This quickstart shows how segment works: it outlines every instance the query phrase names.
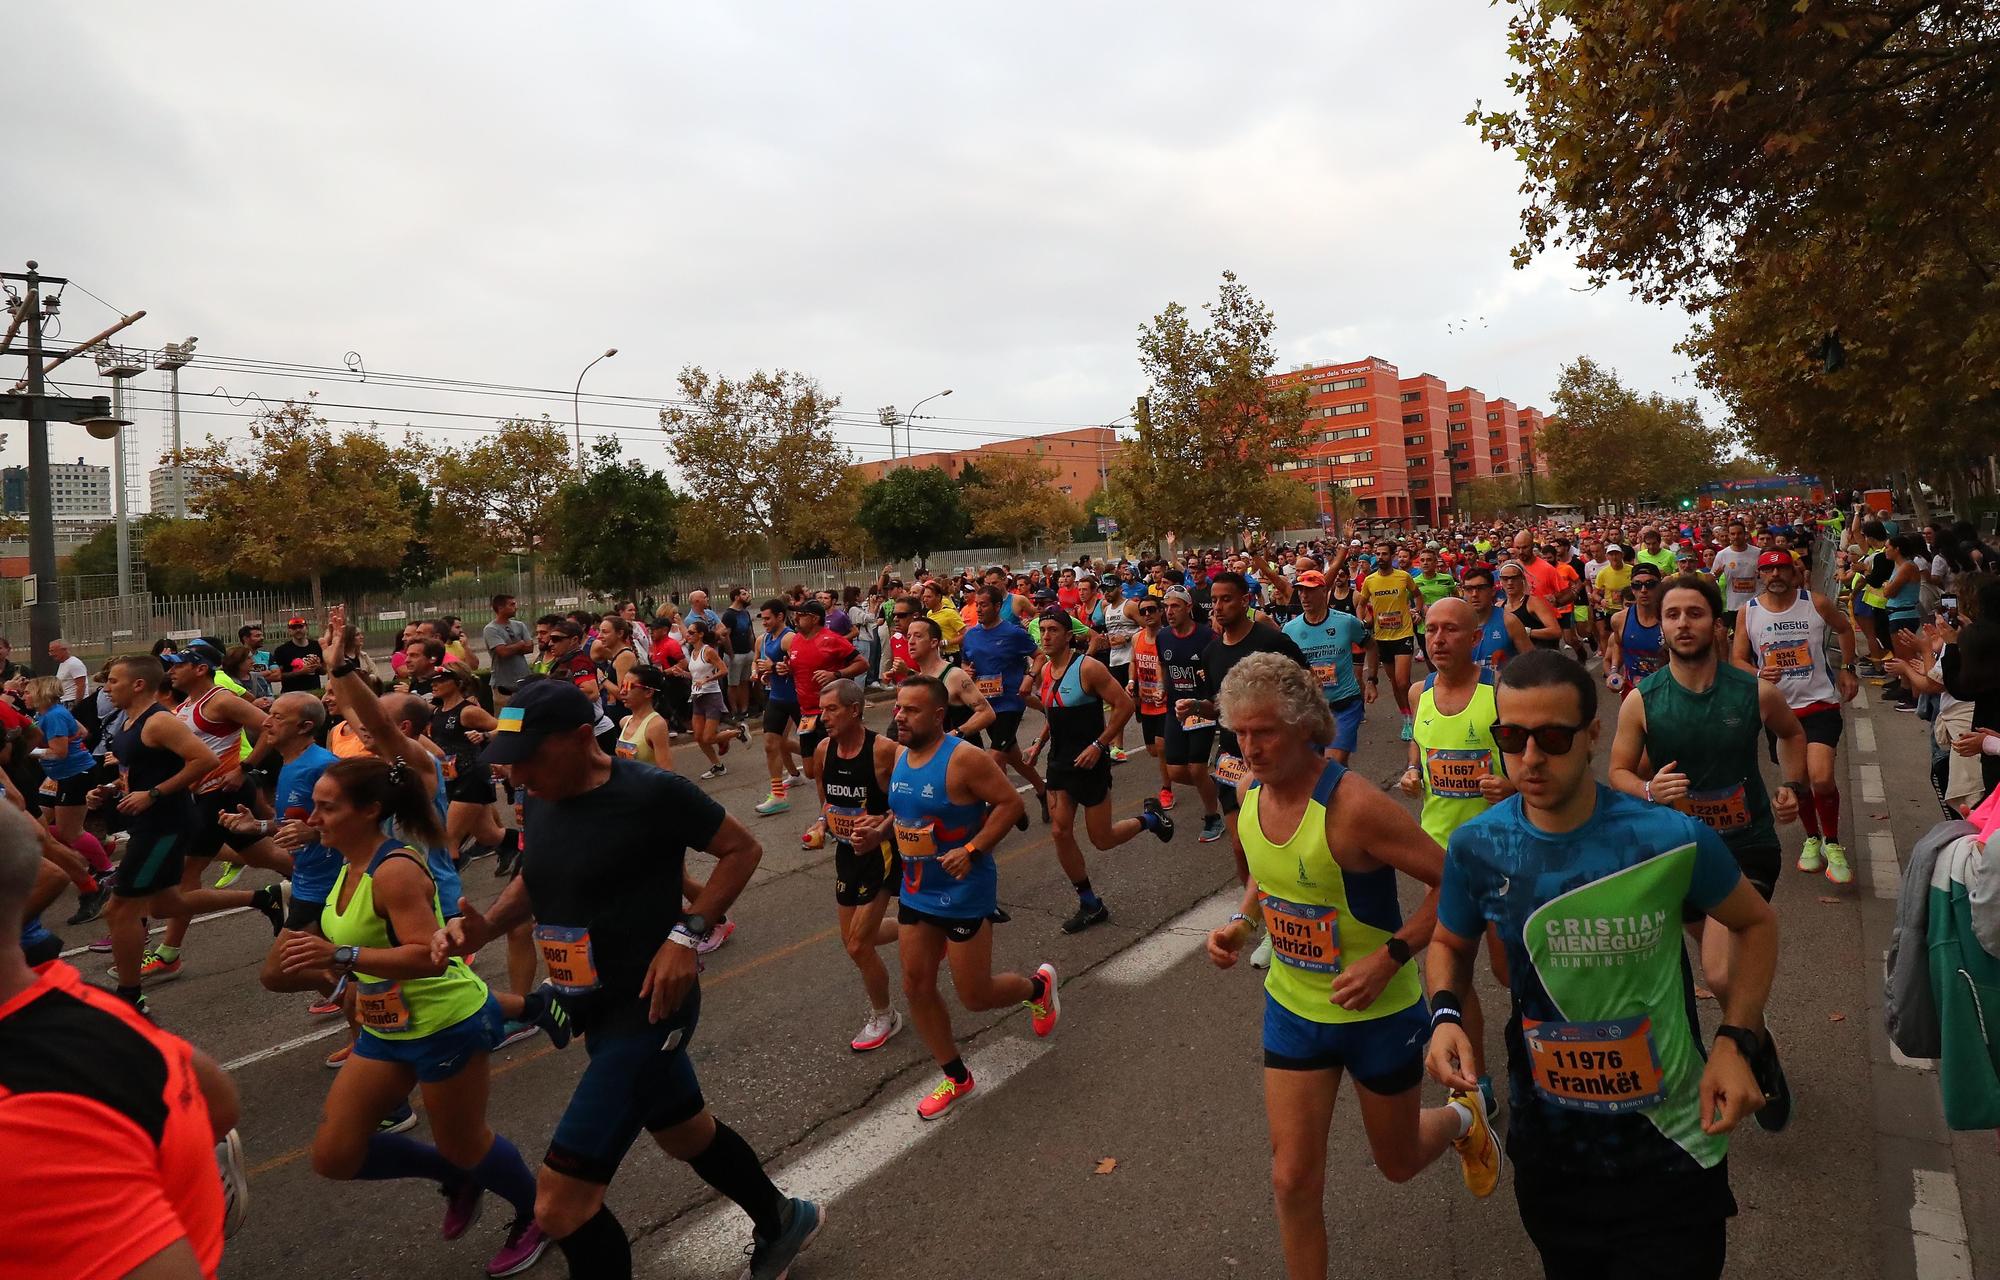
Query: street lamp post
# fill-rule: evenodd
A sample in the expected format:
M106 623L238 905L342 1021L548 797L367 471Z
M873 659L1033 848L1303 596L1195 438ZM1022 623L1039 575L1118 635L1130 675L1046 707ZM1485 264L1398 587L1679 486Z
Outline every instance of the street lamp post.
M573 392L573 404L577 465L579 472L583 467L584 457L581 436L580 403L580 389L583 378L596 363L619 354L616 347L611 347L587 364L579 374Z
M190 336L184 343L168 343L154 363L155 369L168 371L170 380L172 495L173 516L178 519L186 518L186 499L182 458L182 438L178 387L179 371L190 362L197 339Z
M949 396L954 393L951 388L920 399L908 414L903 415L905 455L909 455L915 453L912 432L916 410L931 400ZM893 446L893 426L892 428L892 448Z

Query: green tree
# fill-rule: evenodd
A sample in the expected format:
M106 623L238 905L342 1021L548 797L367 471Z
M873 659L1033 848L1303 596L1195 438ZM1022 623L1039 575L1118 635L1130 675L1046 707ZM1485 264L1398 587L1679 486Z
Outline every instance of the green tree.
M1506 515L1516 515L1528 505L1528 498L1524 476L1496 475L1453 484L1452 504L1460 515L1476 520L1490 520ZM1536 498L1545 502L1547 496L1538 491Z
M892 470L864 489L855 517L881 555L894 559L913 557L922 565L935 550L958 546L970 526L957 483L938 466Z
M1139 353L1148 388L1134 440L1111 470L1109 507L1128 538L1155 542L1171 531L1185 541L1227 540L1242 532L1245 517L1256 516L1271 528L1289 527L1314 517L1311 491L1272 469L1307 447L1305 392L1301 388L1273 389L1266 380L1276 365L1273 313L1225 270L1216 300L1203 306L1208 323L1198 326L1181 303L1172 303L1139 330Z
M684 501L672 488L665 474L634 460L624 460L615 437L598 441L586 472L563 487L555 503L554 562L559 571L579 579L593 589L637 598L640 588L657 583L676 565L677 525Z
M1715 476L1721 457L1722 436L1703 421L1698 405L1691 399L1670 400L1655 393L1643 396L1624 385L1615 372L1584 356L1564 368L1552 400L1551 413L1536 445L1537 463L1553 483L1551 488L1536 495L1544 501L1558 495L1577 502L1618 503L1687 493Z
M971 535L977 539L1005 541L1014 547L1017 557L1038 537L1062 544L1082 518L1080 510L1054 483L1060 469L1029 454L996 453L983 457L976 468L968 467L960 482L964 505L971 522Z
M527 557L530 599L536 598L536 566L556 527L558 496L575 475L568 438L563 428L544 417L538 421L511 419L500 422L496 434L463 448L437 454L433 461L431 484L436 505L430 521L430 556L447 565L477 568L491 566L504 555L517 553Z
M739 382L689 365L678 377L683 404L661 410L661 426L669 435L669 451L693 500L682 515L681 537L692 553L704 556L762 557L778 581L786 552L846 538L853 527L853 505L841 509L838 502L856 497L846 475L851 459L833 436L831 414L841 401L804 374L782 370L756 372Z
M271 584L309 583L315 607L320 603L323 577L337 570L387 570L399 565L415 527L399 483L406 467L396 448L368 430L352 430L336 436L309 399L266 410L250 423L245 448L218 441L183 453L199 478L190 487L189 509L201 518L201 536L191 536L171 526L155 531L148 554L209 577L236 575Z

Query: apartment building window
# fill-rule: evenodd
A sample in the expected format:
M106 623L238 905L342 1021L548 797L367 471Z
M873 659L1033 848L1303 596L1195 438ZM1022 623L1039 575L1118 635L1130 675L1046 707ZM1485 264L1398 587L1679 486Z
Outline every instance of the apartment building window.
M1371 429L1367 427L1358 427L1319 433L1318 439L1323 442L1330 442L1342 439L1367 438L1371 435Z
M1402 417L1402 424L1407 425L1422 424L1425 420L1426 415L1420 413L1415 414L1407 414Z
M1366 412L1372 407L1368 401L1362 401L1325 407L1321 411L1321 415L1326 417L1343 416Z
M1366 377L1355 377L1332 382L1326 385L1322 390L1331 391L1351 390L1366 387L1369 381Z
M1427 459L1421 456L1410 458L1407 462L1407 467L1411 469L1421 468L1427 465Z
M1418 401L1423 398L1423 391L1409 391L1401 394L1400 398L1401 402L1406 403Z
M1319 460L1327 465L1339 466L1371 461L1373 456L1373 449L1339 455Z
M1499 412L1495 411L1486 413L1486 417L1488 421L1499 421L1502 416Z
M1421 477L1410 479L1407 486L1413 490L1424 489L1428 489L1428 480Z
M1462 413L1466 411L1467 407L1467 402L1456 402L1448 404L1448 411L1451 413Z
M1463 422L1449 424L1449 430L1453 433L1462 433L1468 430L1468 424Z
M1426 437L1421 435L1407 436L1404 439L1405 445L1410 447L1423 446L1426 442Z
M1470 462L1454 462L1452 465L1452 472L1457 473L1464 472L1470 469Z

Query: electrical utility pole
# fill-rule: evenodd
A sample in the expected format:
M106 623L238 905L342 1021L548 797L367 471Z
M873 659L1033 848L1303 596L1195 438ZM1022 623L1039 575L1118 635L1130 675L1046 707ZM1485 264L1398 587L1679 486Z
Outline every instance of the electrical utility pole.
M154 369L168 371L170 383L169 389L172 481L171 496L173 517L184 520L187 515L185 485L182 457L182 434L178 388L179 370L191 362L197 339L191 336L182 343L168 343L154 363Z
M132 438L125 406L125 382L146 369L147 359L143 352L108 346L97 351L96 360L100 375L112 378L112 418L126 424L115 428L113 476L116 549L117 593L121 598L132 595L132 556L129 511L129 482L128 453Z

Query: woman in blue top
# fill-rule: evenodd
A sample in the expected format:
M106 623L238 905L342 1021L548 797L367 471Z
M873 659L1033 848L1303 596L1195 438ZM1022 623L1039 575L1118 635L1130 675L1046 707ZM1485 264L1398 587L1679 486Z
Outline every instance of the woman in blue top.
M1887 602L1884 644L1890 644L1895 632L1917 630L1920 624L1919 603L1927 556L1921 534L1898 534L1887 543L1883 553L1893 567L1888 579L1879 590ZM1914 694L1898 680L1887 687L1895 695L1899 709L1909 710L1917 706Z
M59 839L73 847L83 832L89 776L95 762L83 730L61 698L61 683L54 677L38 677L28 685L28 697L45 744L33 752L45 775L38 792L40 806Z

